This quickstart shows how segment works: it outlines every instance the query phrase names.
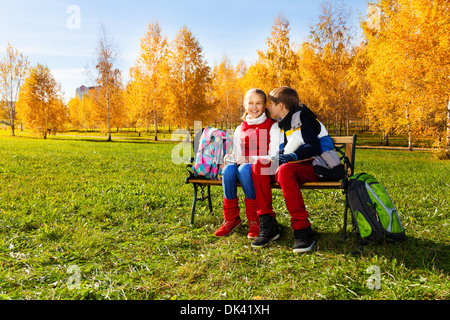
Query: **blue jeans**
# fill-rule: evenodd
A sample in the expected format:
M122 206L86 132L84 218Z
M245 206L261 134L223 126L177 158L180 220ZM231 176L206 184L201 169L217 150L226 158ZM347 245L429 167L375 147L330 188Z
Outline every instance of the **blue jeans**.
M222 174L222 182L224 194L225 198L229 200L236 199L237 197L237 181L239 181L241 185L245 195L247 199L256 199L255 189L254 189L252 177L252 169L251 171L252 164L243 164L239 166L235 164L229 164L224 167Z

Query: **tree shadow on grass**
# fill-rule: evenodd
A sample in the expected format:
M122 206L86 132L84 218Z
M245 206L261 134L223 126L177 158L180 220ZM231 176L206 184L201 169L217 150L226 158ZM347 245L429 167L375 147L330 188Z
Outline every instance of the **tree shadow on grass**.
M69 141L85 142L106 143L115 143L113 144L122 143L145 144L157 144L163 142L173 142L178 143L178 141L162 140L160 140L156 141L152 139L132 138L125 138L127 137L121 138L114 138L113 136L112 140L108 140L105 136L105 138L93 137L85 137L79 136L81 137L75 136L71 137L57 136L54 140Z
M343 233L342 229L337 231L333 230L322 230L313 224L313 228L317 241L313 252L326 252L355 257L383 257L389 260L404 264L406 268L413 269L433 271L439 270L447 275L450 274L450 246L446 243L407 235L405 240L397 243L375 243L364 247L361 252L355 234L351 232L350 225L347 231L347 238L343 240ZM289 224L289 219L280 215L277 219L281 237L275 242L279 246L286 247L287 251L291 249L295 240L292 229ZM197 215L198 220L197 224L202 225L201 219L209 220L210 223L211 216L216 216L214 225L219 227L222 220L221 212L215 212L210 214L206 204L200 204L198 208L201 214ZM243 216L244 226L234 231L241 237L246 237L248 230L247 223Z

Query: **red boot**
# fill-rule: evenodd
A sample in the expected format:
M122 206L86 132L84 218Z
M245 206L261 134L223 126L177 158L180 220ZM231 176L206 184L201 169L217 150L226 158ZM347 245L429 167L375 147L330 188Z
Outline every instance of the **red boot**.
M223 212L225 220L220 228L215 232L215 236L220 237L228 236L233 230L241 226L242 222L239 216L240 210L238 203L238 198L231 200L224 198Z
M260 225L259 218L256 211L256 199L249 199L245 198L246 212L247 217L249 226L248 239L254 239L258 237L260 229Z

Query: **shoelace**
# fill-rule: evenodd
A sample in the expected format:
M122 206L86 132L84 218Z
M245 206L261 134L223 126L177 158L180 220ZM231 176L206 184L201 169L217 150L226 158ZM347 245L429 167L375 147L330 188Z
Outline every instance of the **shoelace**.
M228 220L224 220L223 225L222 223L222 227L224 227L228 230L230 230L232 225L233 225L233 222Z
M259 224L258 221L254 220L255 221L250 220L248 223L250 228L251 227L254 225L258 226L259 228Z
M272 231L273 226L272 221L268 220L262 220L260 224L260 232L259 236L262 237L269 237Z

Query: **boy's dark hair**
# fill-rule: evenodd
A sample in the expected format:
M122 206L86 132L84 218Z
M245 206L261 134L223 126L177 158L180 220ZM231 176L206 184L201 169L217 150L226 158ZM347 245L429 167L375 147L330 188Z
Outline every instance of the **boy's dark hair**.
M282 102L288 110L299 105L300 102L298 94L296 90L290 87L285 86L272 90L269 95L269 101L274 103L277 104L280 102Z

